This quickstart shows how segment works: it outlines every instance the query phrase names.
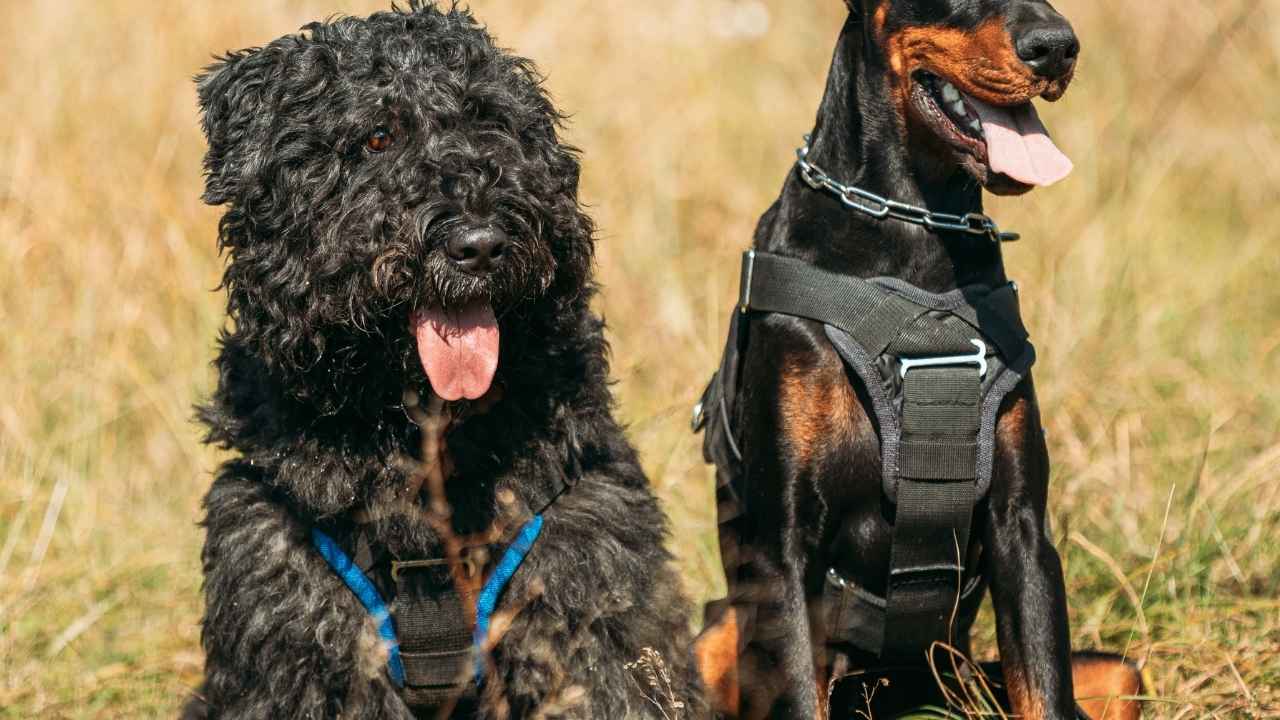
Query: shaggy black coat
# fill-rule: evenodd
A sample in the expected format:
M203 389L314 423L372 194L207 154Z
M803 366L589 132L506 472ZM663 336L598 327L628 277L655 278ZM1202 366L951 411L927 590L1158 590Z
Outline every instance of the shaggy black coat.
M266 46L228 54L196 79L207 140L205 201L228 207L219 225L231 326L221 336L216 393L199 411L211 442L233 451L206 497L204 566L206 679L188 715L236 718L413 718L385 671L386 655L367 612L312 546L310 531L318 525L348 544L359 512L374 518L373 541L395 558L439 557L442 538L404 494L423 439L403 406L406 391L431 396L409 323L416 309L489 301L499 319L501 351L496 381L503 399L454 426L446 440L453 469L446 485L455 533L498 527L508 542L540 493L559 480L570 487L545 513L545 530L502 598L511 623L497 641L479 701L454 716L624 718L702 715L687 626L690 613L665 549L666 523L635 456L613 416L602 322L590 309L594 228L578 204L579 160L557 135L560 119L532 62L501 51L468 11L415 2L407 9L316 23ZM451 234L482 224L501 227L511 238L507 260L486 278L452 268L442 247Z

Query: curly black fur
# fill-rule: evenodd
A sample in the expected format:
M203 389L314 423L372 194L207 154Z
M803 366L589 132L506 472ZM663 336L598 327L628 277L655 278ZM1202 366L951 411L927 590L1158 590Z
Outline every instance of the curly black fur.
M206 681L188 714L213 717L413 717L385 674L383 653L367 613L312 547L309 530L318 524L348 540L357 510L379 517L374 540L397 558L439 556L440 537L420 515L401 510L407 472L398 458L420 454L419 430L401 406L405 391L430 392L409 324L415 310L489 301L500 320L500 403L452 429L447 441L455 469L447 484L455 531L467 534L501 521L498 497L515 498L517 517L546 486L560 479L571 487L546 513L546 529L502 601L515 615L496 647L475 717L655 717L702 714L686 627L689 611L665 551L666 522L612 411L602 321L591 312L592 221L579 208L577 152L558 139L559 116L531 62L500 50L468 11L414 1L408 9L316 23L267 45L226 55L197 79L207 141L205 201L228 207L218 227L232 327L221 336L216 393L199 412L211 441L236 453L220 470L205 503ZM512 240L506 262L487 279L456 271L441 246L452 233L486 225L500 226ZM657 690L633 662L656 649L671 678ZM390 135L391 146L373 153L366 141L378 129Z

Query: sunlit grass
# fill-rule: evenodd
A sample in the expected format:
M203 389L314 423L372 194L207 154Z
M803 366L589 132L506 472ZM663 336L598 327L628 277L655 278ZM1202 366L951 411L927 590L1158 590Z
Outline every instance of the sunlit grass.
M1054 533L1066 560L1076 645L1122 650L1147 663L1156 718L1241 717L1280 712L1280 232L1280 0L1110 3L1058 0L1084 39L1083 67L1070 95L1042 114L1079 168L1068 182L1024 199L991 203L999 222L1027 238L1007 254L1040 355L1037 376L1054 458ZM91 3L0 3L0 717L136 717L170 714L199 677L199 501L217 457L201 446L188 408L212 386L208 363L223 311L213 242L217 213L199 204L201 142L189 78L217 51L257 44L333 12L366 13L385 3L286 1L169 4L102 0ZM742 250L760 213L776 195L801 134L810 127L844 6L841 2L472 0L503 43L539 60L561 107L573 114L570 138L586 152L584 190L600 226L601 309L610 321L621 409L671 518L689 591L704 598L719 588L710 477L685 423L690 406L718 359ZM984 656L994 651L987 621L976 644Z

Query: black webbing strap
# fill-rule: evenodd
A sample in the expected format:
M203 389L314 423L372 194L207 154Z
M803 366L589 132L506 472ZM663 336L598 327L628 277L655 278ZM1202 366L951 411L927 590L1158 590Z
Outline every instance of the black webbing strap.
M850 333L871 358L883 354L901 333L910 329L930 308L889 291L870 280L826 271L801 260L752 250L744 253L741 271L739 307L745 310L793 315L833 326ZM1010 284L994 289L986 289L979 295L970 290L966 294L966 302L949 307L946 311L976 328L1007 358L1014 359L1020 355L1029 335L1020 317L1016 288ZM935 347L934 352L947 352L949 348Z
M806 318L837 327L849 333L872 357L881 354L907 326L927 310L887 291L864 279L831 273L799 260L753 251L744 254L742 274L740 305L744 310L779 313Z
M467 597L470 591L458 588L447 560L427 560L392 564L395 593L393 610L406 681L405 693L407 701L416 706L436 706L455 700L463 694L473 675L472 637L470 615L466 607L474 605L474 597Z
M964 575L964 562L976 497L977 460L981 415L981 378L977 368L965 366L912 369L903 380L903 433L897 507L894 522L885 621L884 654L897 655L928 648L933 641L949 641L950 621L959 599Z

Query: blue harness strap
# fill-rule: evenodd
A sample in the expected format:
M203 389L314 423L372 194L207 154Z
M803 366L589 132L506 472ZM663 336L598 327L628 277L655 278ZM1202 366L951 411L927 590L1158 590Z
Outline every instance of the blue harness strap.
M378 629L379 634L388 651L388 672L394 684L402 689L405 684L405 675L394 624L390 611L377 589L369 579L332 538L317 528L312 528L313 543L329 565L359 600L372 617Z
M332 538L317 528L312 528L313 543L324 559L358 599L374 620L380 636L388 650L388 674L395 685L400 688L405 687L405 672L400 653L398 638L390 610L373 583ZM535 516L524 525L511 545L507 548L497 566L482 588L476 604L476 624L473 634L473 644L475 651L475 683L482 684L485 669L484 652L492 617L503 591L521 565L541 533L544 522L541 514Z
M478 598L476 608L476 625L473 637L473 643L476 649L475 660L476 665L475 674L477 686L482 684L485 669L484 652L492 616L502 592L521 564L539 536L543 526L543 516L537 514L525 524L512 544L508 547L495 570L485 584Z

